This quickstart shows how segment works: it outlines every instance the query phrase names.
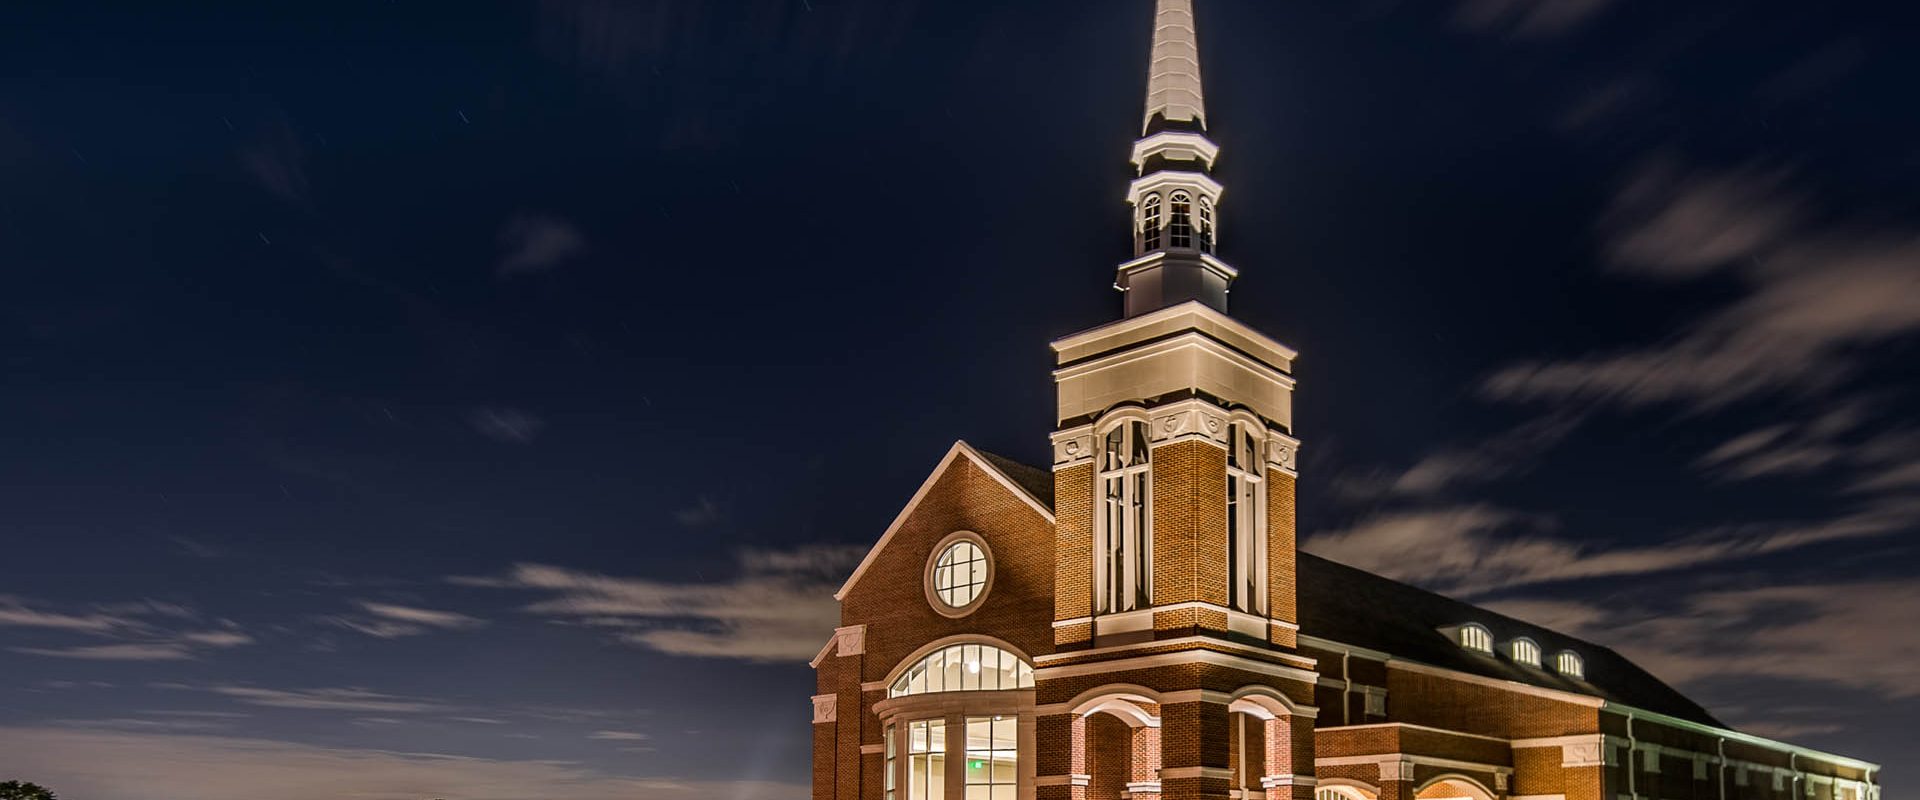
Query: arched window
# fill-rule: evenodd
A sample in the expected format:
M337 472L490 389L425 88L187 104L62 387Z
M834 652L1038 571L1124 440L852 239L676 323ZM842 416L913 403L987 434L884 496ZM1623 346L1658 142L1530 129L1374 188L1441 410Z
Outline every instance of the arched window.
M1212 252L1214 247L1216 226L1215 217L1215 210L1211 198L1203 196L1200 201L1199 212L1200 225L1199 230L1199 247L1204 252Z
M1115 425L1102 436L1097 488L1101 514L1097 533L1095 583L1096 614L1130 611L1148 605L1151 582L1151 529L1148 502L1151 487L1150 478L1149 427L1145 421L1129 420Z
M1532 667L1540 667L1542 663L1542 654L1540 646L1532 640L1525 638L1519 638L1510 643L1510 656L1515 662Z
M1226 491L1230 604L1236 610L1256 614L1265 613L1265 587L1266 541L1264 520L1263 461L1261 457L1262 431L1245 422L1234 422L1229 427Z
M1194 246L1193 240L1192 199L1188 192L1178 191L1169 196L1171 205L1169 222L1167 227L1169 246L1175 248L1190 248Z
M1493 653L1493 636L1487 628L1478 624L1468 624L1460 628L1458 633L1460 646L1467 649L1485 653Z
M1034 687L1033 667L1013 653L987 644L960 644L935 650L901 674L889 688L889 698L946 692L1030 689Z
M1142 204L1141 239L1141 255L1159 249L1162 245L1162 202L1160 194L1154 193L1146 196Z
M1584 679L1584 659L1579 655L1571 651L1562 651L1556 657L1556 670L1566 676L1578 679Z

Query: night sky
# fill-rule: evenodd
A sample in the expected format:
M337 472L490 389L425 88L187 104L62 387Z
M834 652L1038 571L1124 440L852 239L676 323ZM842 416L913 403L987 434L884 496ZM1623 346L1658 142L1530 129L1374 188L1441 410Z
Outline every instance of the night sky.
M954 440L1043 464L1052 420L1049 340L1117 318L1112 268L1127 257L1126 154L1140 127L1150 1L605 0L573 3L9 4L0 20L0 775L35 780L79 800L799 798L807 794L812 656L838 617L829 595ZM1739 0L1201 0L1198 10L1213 136L1223 147L1222 255L1240 269L1233 314L1297 349L1306 548L1617 647L1742 729L1888 764L1899 786L1920 748L1920 376L1920 14L1910 4Z

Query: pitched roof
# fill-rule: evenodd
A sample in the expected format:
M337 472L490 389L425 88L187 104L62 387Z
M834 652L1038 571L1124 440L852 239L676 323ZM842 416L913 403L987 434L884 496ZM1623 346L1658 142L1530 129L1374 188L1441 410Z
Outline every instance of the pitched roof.
M1298 556L1298 607L1302 634L1465 673L1587 695L1697 723L1725 727L1700 706L1611 649L1301 551ZM1464 649L1440 629L1476 622L1490 629L1499 645L1524 636L1540 644L1548 668L1527 667L1512 661L1505 653L1485 654ZM1586 680L1564 677L1550 668L1556 653L1571 649L1584 660Z
M1393 657L1470 674L1589 696L1700 724L1727 728L1702 707L1613 650L1416 587L1300 551L1297 562L1298 621L1303 635L1389 654ZM1525 667L1502 654L1478 654L1461 647L1441 629L1476 622L1490 629L1499 645L1523 636L1540 644L1548 668ZM999 456L975 451L1052 510L1052 473ZM1585 662L1585 680L1564 677L1550 668L1555 655L1564 649L1577 653Z

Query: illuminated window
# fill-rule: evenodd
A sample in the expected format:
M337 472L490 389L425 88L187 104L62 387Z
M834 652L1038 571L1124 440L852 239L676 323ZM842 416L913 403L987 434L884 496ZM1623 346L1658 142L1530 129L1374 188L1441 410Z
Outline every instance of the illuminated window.
M944 720L924 720L910 723L908 737L908 773L907 778L908 800L944 800L946 768L946 724Z
M1464 648L1480 652L1493 653L1493 637L1490 631L1483 626L1476 624L1469 624L1459 628L1459 644Z
M947 546L937 557L932 570L932 588L935 598L950 609L965 609L974 604L984 592L987 585L989 566L985 551L974 540L962 539Z
M1115 425L1103 435L1099 461L1100 475L1097 483L1102 511L1097 535L1095 585L1096 613L1114 613L1134 610L1150 604L1151 568L1151 531L1148 500L1151 485L1148 423L1131 419Z
M990 717L967 717L965 724L965 800L1016 800L1018 768L1016 718L1009 714Z
M1537 667L1541 666L1541 647L1530 639L1520 638L1510 643L1510 656L1514 661L1528 666Z
M1215 215L1215 210L1211 199L1203 196L1200 201L1199 210L1200 227L1199 232L1200 249L1204 252L1213 252L1216 228Z
M1142 204L1142 223L1141 227L1142 245L1142 254L1161 248L1162 204L1161 196L1156 193L1147 195Z
M1566 676L1578 679L1584 679L1584 659L1576 653L1569 651L1563 651L1556 656L1556 670Z
M885 800L897 800L897 788L896 759L897 743L895 737L895 726L889 725L884 728L884 744L885 750L883 775Z
M1194 246L1193 241L1192 199L1188 193L1181 191L1173 193L1170 197L1171 208L1167 229L1169 246L1175 248L1189 248Z
M934 651L899 676L890 688L889 697L898 697L946 692L1030 689L1034 687L1033 667L1018 656L991 645L977 644L951 645Z
M1229 444L1226 477L1230 605L1237 610L1253 614L1265 613L1265 587L1266 541L1264 519L1264 494L1262 490L1263 462L1260 456L1262 437L1254 426L1237 421L1229 426Z

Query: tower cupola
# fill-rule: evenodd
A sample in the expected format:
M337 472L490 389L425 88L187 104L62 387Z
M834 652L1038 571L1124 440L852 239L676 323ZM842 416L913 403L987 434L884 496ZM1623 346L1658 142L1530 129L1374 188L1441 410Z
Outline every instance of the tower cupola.
M1133 147L1132 160L1136 173L1127 198L1133 210L1134 258L1119 267L1115 286L1125 294L1125 316L1130 317L1195 300L1224 313L1227 309L1227 292L1238 272L1215 255L1219 234L1219 205L1224 189L1212 174L1220 148L1206 136L1206 112L1192 0L1157 0L1153 41L1142 136Z

